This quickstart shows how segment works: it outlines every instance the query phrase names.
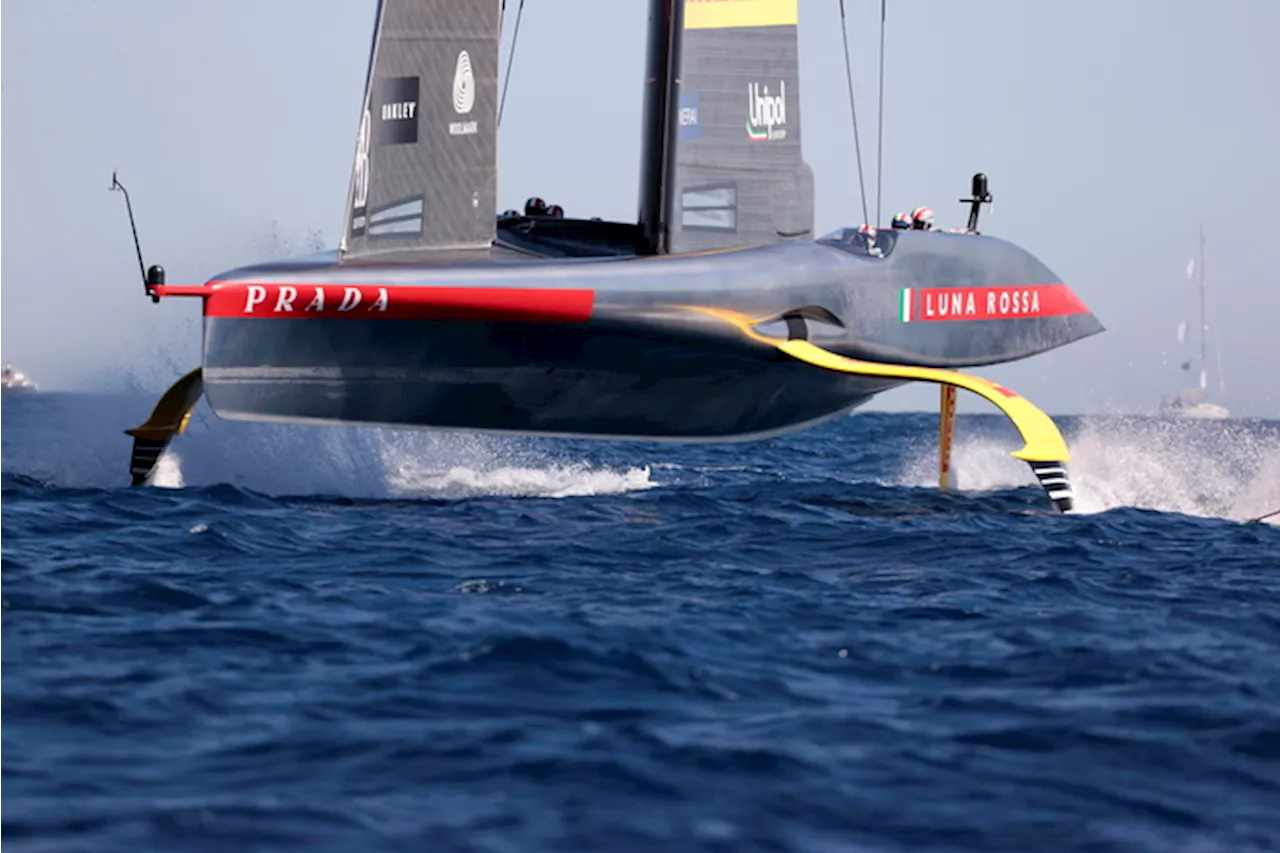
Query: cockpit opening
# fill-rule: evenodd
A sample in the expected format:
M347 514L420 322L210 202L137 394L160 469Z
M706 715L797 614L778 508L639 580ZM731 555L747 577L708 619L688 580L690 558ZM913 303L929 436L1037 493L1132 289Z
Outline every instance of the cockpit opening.
M889 229L864 228L845 227L835 230L818 239L817 242L851 253L878 260L883 259L891 253L896 243L897 233Z

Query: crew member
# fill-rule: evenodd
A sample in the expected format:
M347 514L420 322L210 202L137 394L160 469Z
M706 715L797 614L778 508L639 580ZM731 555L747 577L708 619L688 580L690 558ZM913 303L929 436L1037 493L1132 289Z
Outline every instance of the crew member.
M934 213L930 208L922 206L912 211L911 216L912 230L937 230L934 221Z
M883 250L876 245L877 237L877 229L869 224L864 224L859 228L859 233L865 243L868 254L874 257L883 257Z
M546 215L555 218L563 218L564 214L563 208L557 204L552 204L547 207L546 211Z
M525 204L524 211L526 216L543 215L547 215L547 204L543 199L536 197L530 197Z
M898 230L906 230L912 228L912 219L910 214L906 212L900 212L893 217L892 224L892 228Z

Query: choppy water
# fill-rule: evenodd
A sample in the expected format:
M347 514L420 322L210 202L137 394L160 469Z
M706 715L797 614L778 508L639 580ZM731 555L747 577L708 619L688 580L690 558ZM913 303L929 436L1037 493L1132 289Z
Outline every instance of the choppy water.
M6 850L885 850L1266 850L1280 848L1280 527L1241 522L1280 507L1280 423L1173 424L1134 419L1064 419L1081 512L1056 517L1024 464L1009 458L1017 436L996 417L960 417L959 494L932 489L934 415L859 414L780 440L729 446L614 444L230 424L202 413L162 468L159 488L127 489L128 440L118 432L145 417L150 398L45 395L3 402L3 831Z

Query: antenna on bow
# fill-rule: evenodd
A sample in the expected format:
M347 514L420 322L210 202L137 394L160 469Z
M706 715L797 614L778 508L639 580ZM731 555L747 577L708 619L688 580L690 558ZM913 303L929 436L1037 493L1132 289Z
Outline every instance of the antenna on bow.
M958 200L962 203L970 203L970 209L967 230L972 233L979 233L977 229L982 203L990 204L993 200L992 196L988 190L988 183L987 176L983 173L975 173L972 179L971 188L971 197Z
M163 267L155 264L149 268L145 268L130 199L126 188L118 181L117 174L113 171L111 191L119 190L124 195L133 236L140 272L144 286L144 290L154 303L159 303L159 297L153 291L154 286L165 284L165 273Z

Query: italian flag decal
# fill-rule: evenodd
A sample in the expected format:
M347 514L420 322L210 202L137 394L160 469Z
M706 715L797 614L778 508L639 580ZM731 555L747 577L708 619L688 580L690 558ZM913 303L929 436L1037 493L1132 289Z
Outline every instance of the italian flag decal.
M911 315L912 299L912 289L905 289L900 292L900 318L901 322L910 322L912 319Z

